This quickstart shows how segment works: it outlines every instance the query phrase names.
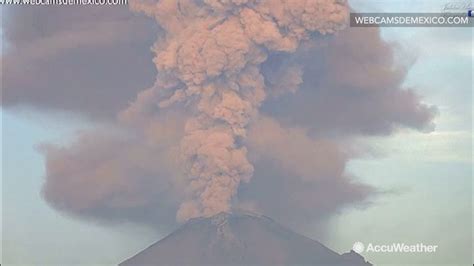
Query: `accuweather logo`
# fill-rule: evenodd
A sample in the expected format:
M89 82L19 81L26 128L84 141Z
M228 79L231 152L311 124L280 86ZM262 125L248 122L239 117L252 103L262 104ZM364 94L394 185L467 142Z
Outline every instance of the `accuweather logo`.
M421 243L413 244L398 243L384 244L376 244L370 243L366 246L361 242L355 242L353 245L352 250L357 253L364 253L362 252L371 253L429 253L434 253L437 251L438 245L429 245Z
M361 253L364 252L365 248L364 244L360 242L355 242L352 249L354 251L357 253Z

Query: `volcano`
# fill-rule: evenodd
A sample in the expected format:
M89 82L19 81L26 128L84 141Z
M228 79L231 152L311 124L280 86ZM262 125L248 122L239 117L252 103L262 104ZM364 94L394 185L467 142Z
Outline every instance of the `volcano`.
M365 261L363 257L353 251L341 255L331 250L318 242L298 234L278 224L268 217L251 213L221 213L209 218L199 218L191 219L177 230L119 265L124 266L164 265L169 266L186 266L197 265L201 266L234 265L309 265L314 266L319 265L358 266L373 265Z

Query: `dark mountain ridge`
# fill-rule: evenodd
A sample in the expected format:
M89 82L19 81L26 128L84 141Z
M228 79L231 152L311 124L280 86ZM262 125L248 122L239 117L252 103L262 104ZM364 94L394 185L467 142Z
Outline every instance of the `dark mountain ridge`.
M237 213L221 213L209 218L198 218L192 219L171 234L120 264L120 266L143 265L189 266L246 265L290 265L359 266L372 265L364 261L363 257L353 251L341 255L333 251L316 241L298 234L282 226L265 216L244 212Z

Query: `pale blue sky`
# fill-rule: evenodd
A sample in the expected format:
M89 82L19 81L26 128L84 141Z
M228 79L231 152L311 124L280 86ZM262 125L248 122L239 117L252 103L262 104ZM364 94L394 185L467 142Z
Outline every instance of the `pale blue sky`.
M388 40L397 42L400 47L400 55L417 59L410 72L406 84L415 87L428 103L438 105L441 114L436 118L437 130L429 135L405 130L395 137L360 139L360 145L369 145L374 149L376 156L358 159L350 163L348 170L362 180L388 192L372 200L373 204L365 208L345 210L331 219L329 228L323 243L340 252L347 252L355 241L370 242L381 244L395 242L436 244L440 246L439 252L434 255L405 256L398 254L362 254L376 265L388 264L399 265L404 262L432 264L436 260L440 265L470 263L472 251L472 80L473 68L472 29L446 28L383 28L383 36ZM46 141L63 144L73 137L76 130L93 126L78 118L66 115L61 116L28 111L13 112L3 110L2 114L2 175L3 223L2 261L12 263L54 265L88 264L113 265L165 235L150 229L133 225L105 226L77 220L52 210L42 199L40 193L44 173L43 158L35 149L37 144ZM352 6L359 11L388 11L435 12L441 10L446 1L427 0L423 1L393 0L375 1L351 0Z
M383 35L387 40L396 41L400 46L403 54L416 58L406 81L407 86L416 88L428 103L437 105L440 113L436 120L436 131L430 134L425 134L414 132L402 132L397 136L386 139L375 138L367 141L383 156L378 158L369 158L353 161L348 168L364 181L394 192L375 200L373 206L363 210L351 210L336 217L332 224L333 235L329 245L340 250L350 248L350 240L385 244L394 242L439 244L440 250L434 255L405 256L398 254L365 254L365 256L378 265L392 263L399 265L409 262L423 264L470 264L472 251L472 115L472 29L448 28L383 28ZM374 12L378 11L393 12L440 12L447 1L431 1L351 1L354 7L360 7L359 11Z
M425 134L407 131L390 138L374 138L367 141L383 156L353 161L348 169L364 181L392 192L375 200L373 206L362 210L352 210L345 212L333 219L330 246L341 251L350 248L351 242L359 241L383 244L395 242L437 244L441 249L434 255L366 254L363 255L378 265L393 263L397 266L406 263L432 264L436 261L439 265L458 264L463 265L470 264L472 259L472 124L472 55L472 28L384 28L382 32L385 39L396 42L401 48L403 54L417 58L406 80L407 87L415 87L428 103L437 105L440 113L436 120L436 131L430 134ZM379 11L392 12L440 12L447 1L367 1L353 0L352 7L360 7L360 11L373 12Z

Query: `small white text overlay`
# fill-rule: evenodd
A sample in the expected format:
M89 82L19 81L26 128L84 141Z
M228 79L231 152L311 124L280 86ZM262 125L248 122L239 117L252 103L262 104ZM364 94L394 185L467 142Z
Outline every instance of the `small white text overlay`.
M472 27L474 24L474 20L469 9L464 13L350 13L350 26L353 27Z
M109 6L120 5L128 5L128 0L0 0L0 5L8 5L31 6L86 6L90 5L99 6L104 6L111 5Z
M352 249L354 252L361 253L365 252L368 253L433 253L437 252L438 245L427 244L421 243L411 244L401 243L379 244L369 243L365 245L361 242L355 242Z

